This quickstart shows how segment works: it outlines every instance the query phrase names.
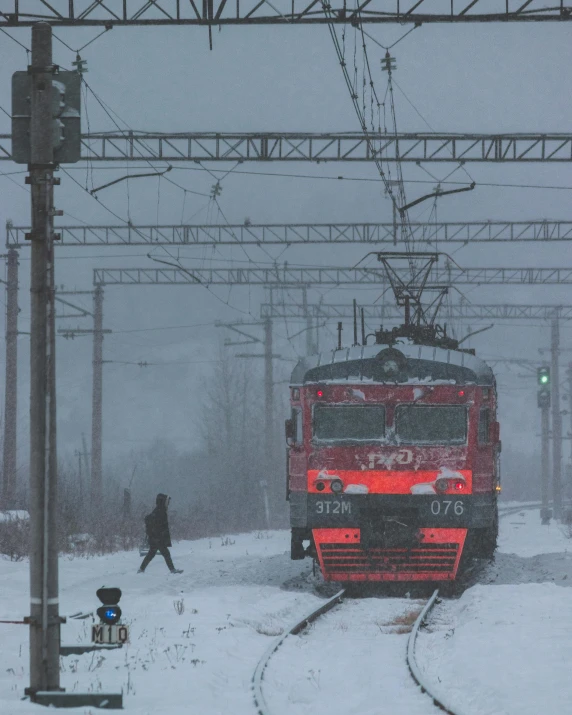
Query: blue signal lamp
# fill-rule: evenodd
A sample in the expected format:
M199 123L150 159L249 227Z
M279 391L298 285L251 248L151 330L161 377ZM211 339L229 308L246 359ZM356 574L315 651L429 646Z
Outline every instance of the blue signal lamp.
M120 620L122 612L120 607L117 605L105 605L97 608L97 614L103 624L108 625L115 625Z
M97 609L97 614L103 624L108 625L114 625L119 622L122 614L121 608L117 605L122 595L120 588L109 588L103 587L97 590L96 595L103 605Z

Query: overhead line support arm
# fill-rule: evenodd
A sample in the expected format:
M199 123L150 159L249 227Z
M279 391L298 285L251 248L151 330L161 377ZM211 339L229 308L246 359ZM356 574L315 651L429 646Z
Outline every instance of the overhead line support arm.
M420 162L449 163L563 163L572 161L572 134L548 132L540 133L478 133L422 132L393 134L352 132L149 132L115 131L82 135L81 159L92 162L188 162L312 162L316 163L337 162L376 162L382 155L385 162L416 163ZM0 160L11 161L11 134L0 134Z
M29 26L41 20L58 27L101 26L109 29L114 26L173 26L190 25L210 27L220 25L308 25L332 23L338 24L355 23L358 18L360 24L448 24L486 22L562 22L571 20L572 6L555 2L547 8L542 0L523 0L519 7L511 11L507 0L452 0L443 12L435 9L436 3L429 0L370 0L361 4L359 15L344 2L332 2L327 12L323 5L309 0L275 0L271 3L258 0L237 0L231 3L226 0L198 3L180 0L154 0L148 3L137 0L125 0L121 3L88 2L77 0L54 3L41 2L41 13L37 7L38 3L31 0L6 0L3 4L4 9L0 14L0 27Z

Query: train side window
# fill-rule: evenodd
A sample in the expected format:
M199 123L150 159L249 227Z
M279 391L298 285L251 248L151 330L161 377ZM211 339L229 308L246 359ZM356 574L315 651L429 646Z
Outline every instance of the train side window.
M292 429L292 433L294 438L295 444L302 444L303 440L302 410L299 408L293 406L291 413Z
M490 412L489 408L481 408L479 416L478 437L478 442L481 444L486 444L490 443Z

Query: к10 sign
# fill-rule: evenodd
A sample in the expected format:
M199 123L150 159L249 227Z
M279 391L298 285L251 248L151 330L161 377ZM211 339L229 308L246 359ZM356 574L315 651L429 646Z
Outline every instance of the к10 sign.
M92 626L92 642L96 644L123 644L129 642L129 633L128 626L124 625L113 625L97 624Z

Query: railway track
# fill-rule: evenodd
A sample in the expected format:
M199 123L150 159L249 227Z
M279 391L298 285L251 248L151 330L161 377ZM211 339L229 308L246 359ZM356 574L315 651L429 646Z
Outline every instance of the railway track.
M252 678L252 688L254 700L259 715L272 715L264 697L263 688L263 680L265 671L273 655L290 635L296 635L306 628L308 625L325 613L329 611L342 601L343 597L346 593L346 589L342 589L332 597L293 626L286 632L275 640L263 655L258 664Z
M274 641L261 658L252 677L252 694L258 715L273 715L264 693L264 675L273 656L290 636L299 634L310 624L342 602L343 598L346 594L346 589L342 589L318 608L307 615ZM459 711L454 711L447 700L446 694L440 693L433 684L426 681L417 664L415 654L415 646L418 634L433 607L438 601L438 590L435 590L422 609L413 626L409 637L406 654L406 664L413 679L426 694L432 699L433 703L451 715L464 715Z
M264 694L264 675L272 658L290 636L299 634L310 624L342 602L348 590L342 589L318 608L307 615L271 644L258 663L252 678L252 690L254 702L258 715L273 715ZM416 661L415 648L418 635L433 608L439 601L438 597L439 591L435 590L424 606L417 618L409 635L406 656L406 664L413 679L424 693L432 700L434 704L450 715L464 715L459 709L454 709L449 700L446 692L442 692L437 684L428 682L418 666ZM533 502L516 506L499 507L499 519L525 510L536 509L540 507L540 503Z

